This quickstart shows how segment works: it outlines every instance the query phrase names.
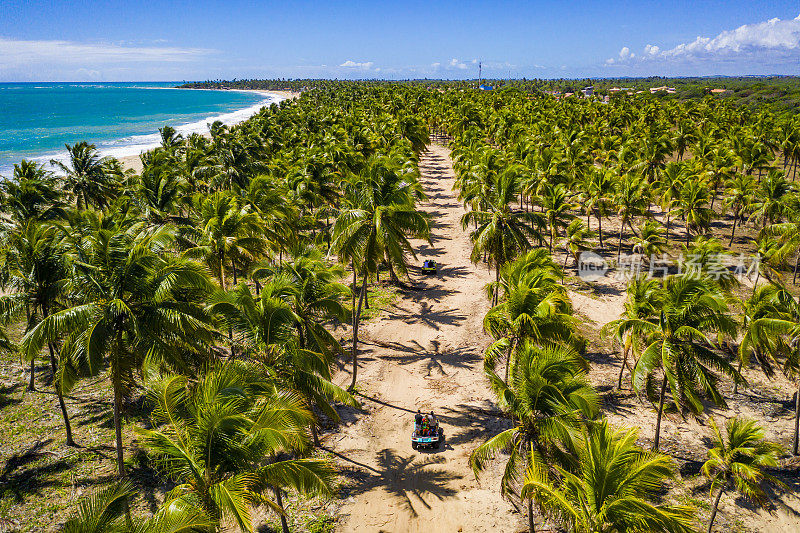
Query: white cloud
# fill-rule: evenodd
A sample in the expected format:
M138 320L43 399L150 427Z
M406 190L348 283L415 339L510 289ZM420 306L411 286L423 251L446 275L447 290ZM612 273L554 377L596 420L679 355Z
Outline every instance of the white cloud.
M431 68L436 69L438 69L441 65L441 63L439 62L435 62L431 64Z
M338 66L348 68L356 68L366 70L370 69L374 63L370 61L368 62L355 62L351 60L348 60Z
M38 64L69 64L94 65L128 63L169 63L197 61L215 52L209 49L144 46L123 46L118 44L98 43L82 43L58 40L20 40L0 37L0 67L9 68L34 66Z
M455 58L452 58L448 64L450 68L455 68L463 70L467 68L467 65L464 63Z
M743 25L734 30L724 31L714 38L698 37L693 42L681 44L662 53L667 56L698 55L729 53L738 53L762 50L780 50L787 51L800 49L800 15L794 19L784 20L774 18L767 21L754 24Z
M639 64L656 61L672 63L706 61L748 62L764 64L770 62L778 64L787 60L800 62L800 15L793 19L782 20L775 18L762 22L743 25L735 29L723 31L714 37L705 37L699 36L693 41L679 44L666 50L654 44L647 44L638 60ZM630 64L637 56L624 46L619 53L619 59L612 58L605 61L607 65Z

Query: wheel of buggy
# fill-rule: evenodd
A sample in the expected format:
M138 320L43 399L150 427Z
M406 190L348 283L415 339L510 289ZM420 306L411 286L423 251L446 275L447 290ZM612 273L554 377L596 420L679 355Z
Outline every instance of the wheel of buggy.
M412 445L412 449L416 450L418 447L418 446L416 442L412 442L411 447Z

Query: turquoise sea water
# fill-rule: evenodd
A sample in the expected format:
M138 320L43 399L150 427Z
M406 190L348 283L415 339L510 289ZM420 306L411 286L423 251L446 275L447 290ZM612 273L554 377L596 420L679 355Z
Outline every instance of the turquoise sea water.
M63 156L64 144L72 144L84 140L95 144L104 155L122 156L135 155L159 143L158 128L169 124L184 134L207 131L207 125L217 120L230 124L242 121L260 108L281 98L263 93L174 89L175 82L151 83L39 83L0 83L0 175L9 177L14 164L24 158L45 161Z

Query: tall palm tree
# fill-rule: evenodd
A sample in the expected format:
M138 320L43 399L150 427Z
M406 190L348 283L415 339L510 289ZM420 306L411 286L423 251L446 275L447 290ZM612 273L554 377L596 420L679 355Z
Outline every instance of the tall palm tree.
M242 345L242 355L263 365L265 375L271 375L284 387L300 393L310 407L316 407L335 422L340 418L330 403L336 401L355 407L359 406L351 395L332 383L331 369L335 360L330 346L339 344L322 325L311 325L303 322L303 317L293 311L292 304L303 297L297 294L302 288L284 274L271 279L265 284L258 297L253 297L248 286L242 283L229 293L222 293L213 299L212 312L223 315L230 328L236 335L236 343ZM323 345L322 351L313 351L300 344L300 339L307 326L310 333L311 345ZM319 443L314 422L310 426L316 445Z
M585 179L585 200L584 204L589 214L594 214L598 222L599 247L603 249L602 219L607 216L613 205L613 189L615 181L615 175L613 171L609 169L599 169L593 167L587 171Z
M708 231L712 220L714 216L714 212L709 206L709 202L711 194L707 185L700 180L690 179L685 182L678 200L678 212L686 223L686 242L688 245L692 234L697 234Z
M538 200L541 206L543 215L550 233L549 238L548 247L551 253L559 235L559 229L567 227L569 223L570 216L569 212L576 206L569 201L570 197L569 193L565 187L561 184L553 185L549 184L545 184Z
M506 464L501 482L501 493L509 498L515 493L515 485L522 477L527 469L531 448L539 450L541 454L547 457L560 454L559 443L568 438L569 431L579 425L582 420L592 419L598 414L598 396L586 377L587 363L572 348L556 345L540 346L527 342L518 346L509 379L503 381L488 365L485 370L498 403L513 419L515 426L492 437L473 451L470 457L470 465L477 476L499 453L508 453L504 458ZM529 522L533 532L533 510L529 502L528 510Z
M645 320L655 315L659 305L660 291L661 287L658 280L641 275L631 279L626 288L627 297L624 306L624 311L622 317L605 325L602 330L603 334L612 334L617 342L623 349L623 358L618 379L617 389L621 389L624 371L628 364L628 358L631 352L635 354L640 353L646 326L643 328L641 324L627 322L633 320Z
M779 456L782 450L781 446L766 439L763 429L757 425L756 421L738 417L726 420L724 436L712 417L710 421L714 434L714 448L708 450L708 458L700 471L711 480L711 495L716 492L708 525L708 533L712 531L720 500L727 490L734 490L760 506L765 506L769 499L763 487L764 482L779 486L785 485L764 470L777 467Z
M230 266L233 276L233 285L238 283L237 261L240 264L254 260L265 247L263 226L259 216L233 194L225 191L220 191L207 196L196 196L194 202L199 220L198 228L185 232L190 242L185 253L187 257L203 260L218 279L223 290L228 290L226 272Z
M726 207L733 209L733 221L731 229L731 234L729 242L730 247L733 243L737 223L744 217L742 216L748 214L754 198L755 192L755 181L752 176L737 174L726 183Z
M645 186L646 183L643 177L635 174L626 173L617 184L614 200L620 220L620 228L618 245L617 250L617 260L619 261L621 251L623 232L626 225L628 225L635 236L636 232L632 226L632 222L635 217L643 215L647 209L648 201L646 197Z
M50 221L63 217L65 205L62 194L56 177L41 165L31 161L24 160L18 164L14 164L13 179L0 181L0 210L9 215L16 224L21 225L30 220Z
M750 217L756 222L760 222L762 230L769 224L775 223L780 221L786 211L787 205L787 201L796 192L792 184L783 177L783 172L778 170L773 170L760 182L752 203L752 213Z
M639 234L634 236L633 241L633 252L643 254L645 261L649 262L653 257L664 253L667 243L664 236L665 232L658 222L652 220L648 220L640 226Z
M291 458L292 454L302 454L307 447L306 429L313 418L301 396L296 393L278 389L254 366L235 362L213 368L192 386L184 375L167 375L152 385L148 395L154 407L152 417L156 430L138 430L145 447L164 471L178 484L170 493L171 499L199 507L218 524L225 520L234 521L242 532L253 533L250 507L256 504L265 504L284 516L281 491L291 489L306 495L331 495L335 474L332 464L325 459ZM274 491L275 501L264 493L269 490Z
M570 256L573 258L576 266L578 265L580 253L591 249L590 240L596 236L595 232L588 229L581 219L576 218L572 220L567 228L565 234L564 245L566 253L563 268L566 269L567 262Z
M416 256L409 238L428 238L430 231L428 218L414 206L414 202L423 196L414 172L407 166L387 157L372 157L360 175L354 177L348 200L349 204L340 211L334 226L331 248L337 253L343 262L354 264L354 279L358 270L363 278L357 305L353 311L353 340L351 350L353 365L351 388L356 386L358 365L357 358L358 328L370 274L377 272L378 264L383 260L389 265L391 272L403 274L407 271L407 255Z
M160 363L175 368L186 368L186 360L194 354L206 354L214 336L204 309L204 300L211 290L211 285L205 270L194 262L173 258L168 254L175 241L168 230L136 231L135 226L100 229L82 240L80 252L74 262L72 297L74 305L47 316L23 338L21 350L29 358L34 356L47 344L63 341L61 357L81 375L97 375L108 365L113 393L113 411L118 471L120 476L124 475L121 410L123 397L134 387L136 370L147 360L152 364ZM71 385L68 381L61 386L67 388Z
M712 367L739 380L739 374L730 364L728 360L713 350L715 343L708 335L733 336L736 330L735 323L729 314L726 298L717 285L707 278L685 275L668 277L663 283L659 304L654 314L645 319L639 318L626 319L618 328L618 335L623 336L629 331L640 331L648 343L641 354L633 371L633 385L636 390L651 389L651 380L660 369L661 376L653 450L658 450L662 414L668 389L672 394L673 401L680 407L687 407L694 412L702 412L701 395L707 395L717 406L726 404L716 385L718 379Z
M693 531L694 509L686 505L654 504L663 485L675 475L675 466L668 456L643 450L636 443L639 432L635 429L613 430L605 420L585 431L577 447L576 466L553 463L535 449L531 451L522 491L522 496L535 502L545 512L571 531L578 533L611 533L619 531L642 532L657 531L687 533Z
M0 297L0 308L8 315L21 315L23 310L26 321L26 333L31 331L41 320L45 319L67 299L66 288L68 279L69 261L67 252L63 242L63 234L54 226L32 220L20 231L14 232L9 236L5 253L5 276L8 280L5 287L9 292ZM68 414L64 399L60 376L63 369L59 363L58 350L56 342L48 342L47 346L54 387L65 426L67 446L75 446ZM24 354L31 362L30 373L29 390L35 390L35 363L40 353Z
M114 193L114 184L104 169L105 160L101 158L94 144L88 144L84 140L72 146L65 144L68 155L68 164L53 159L50 163L65 173L63 180L64 188L70 191L76 200L77 208L80 210L93 205L101 208L107 205L109 199Z
M537 229L543 224L540 217L537 213L514 211L511 207L520 191L520 178L516 172L505 172L495 176L488 189L483 191L479 201L480 207L469 211L462 216L462 226L466 230L471 222L477 226L470 234L473 245L471 260L476 263L486 256L489 266L495 268L496 282L499 282L500 270L505 263L531 247L530 239L542 239ZM497 304L497 294L493 303Z

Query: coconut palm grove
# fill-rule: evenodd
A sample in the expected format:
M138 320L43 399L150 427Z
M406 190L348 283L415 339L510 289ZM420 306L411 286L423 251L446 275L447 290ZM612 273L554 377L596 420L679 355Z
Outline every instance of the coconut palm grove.
M0 414L0 531L127 532L418 531L733 532L800 530L800 286L800 115L768 87L797 94L797 79L763 79L757 89L770 98L741 99L754 81L693 79L692 91L645 90L665 83L659 79L626 80L634 89L567 95L566 83L525 81L476 83L285 80L210 82L193 86L299 91L236 125L210 124L208 134L183 135L164 126L160 146L142 153L137 169L100 153L91 138L67 146L68 158L55 164L22 160L0 184L1 323ZM429 424L443 432L431 450L410 439Z

